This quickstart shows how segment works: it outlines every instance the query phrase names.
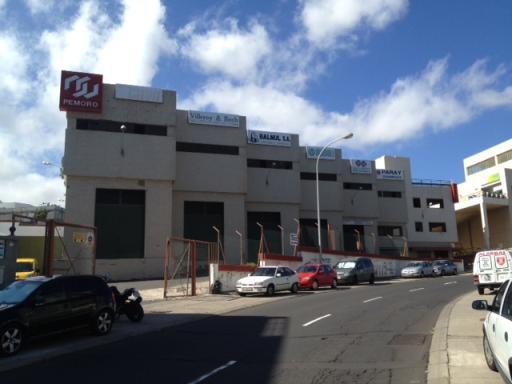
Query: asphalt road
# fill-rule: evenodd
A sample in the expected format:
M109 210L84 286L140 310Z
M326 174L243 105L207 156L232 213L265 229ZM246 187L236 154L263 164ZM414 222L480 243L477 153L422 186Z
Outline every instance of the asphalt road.
M471 277L465 276L420 279L396 283L380 283L313 292L304 292L284 300L198 321L91 349L78 352L1 373L1 383L30 383L48 379L53 383L91 383L106 382L147 383L160 382L197 384L202 383L309 383L314 384L333 383L425 383L432 329L443 306L455 298L473 289Z

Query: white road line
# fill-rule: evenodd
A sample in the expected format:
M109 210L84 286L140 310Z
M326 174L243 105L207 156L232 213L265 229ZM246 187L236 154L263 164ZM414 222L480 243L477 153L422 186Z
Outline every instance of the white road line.
M452 281L444 283L444 285L458 284L457 283L457 281Z
M412 289L408 291L410 292L414 292L422 290L424 290L424 288L415 288L417 289Z
M322 316L306 323L301 326L306 327L314 323L323 319L331 316L331 314L327 314L327 315Z
M363 303L366 303L381 299L384 297L377 297L363 301Z
M196 380L189 383L190 384L195 384L199 383L204 380L220 371L225 369L237 363L233 360L231 361L230 361L226 364L222 366L217 368L210 372L202 376Z

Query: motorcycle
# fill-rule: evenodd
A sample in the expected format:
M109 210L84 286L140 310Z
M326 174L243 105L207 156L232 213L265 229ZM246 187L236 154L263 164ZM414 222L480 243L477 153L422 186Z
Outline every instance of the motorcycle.
M142 300L142 297L137 289L133 288L125 289L122 294L114 285L111 288L115 300L116 306L116 318L118 318L124 314L133 322L140 322L144 316L144 312L143 308L141 304Z

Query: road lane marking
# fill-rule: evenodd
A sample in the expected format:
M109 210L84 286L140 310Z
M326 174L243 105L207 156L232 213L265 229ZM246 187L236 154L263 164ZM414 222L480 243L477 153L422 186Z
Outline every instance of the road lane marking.
M444 283L444 285L458 284L457 283L457 281L452 281Z
M189 383L190 384L195 384L200 383L200 382L217 373L220 371L225 369L237 363L233 360L231 361L230 361L226 364L222 366L217 368L210 372L202 376L196 380Z
M331 316L331 314L327 314L327 315L322 316L306 323L301 326L306 327L314 323L323 319Z
M363 301L363 303L366 303L381 299L384 297L377 297Z
M424 288L415 288L417 289L412 289L408 291L410 292L414 292L422 290L424 290Z

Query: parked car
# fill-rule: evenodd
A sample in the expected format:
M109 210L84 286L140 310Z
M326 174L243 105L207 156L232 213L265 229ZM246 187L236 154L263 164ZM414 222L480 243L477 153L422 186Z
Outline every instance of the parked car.
M512 256L510 250L491 250L479 252L475 255L473 266L473 275L474 283L477 288L479 294L484 294L485 287L486 288L493 290L500 287L503 282L512 278Z
M472 304L473 309L488 311L483 324L483 347L485 359L488 366L491 370L499 371L507 383L512 382L511 373L512 350L511 346L512 340L512 294L511 279L502 284L497 292L491 305L488 304L486 300L475 300Z
M357 284L361 282L369 282L369 284L374 284L375 278L374 266L371 259L366 257L358 257L360 258L349 259L338 262L335 266L335 270L337 275L337 279L338 283L348 283Z
M240 296L244 296L249 293L264 293L271 297L276 291L290 290L293 293L297 293L299 288L298 275L291 269L284 266L266 266L256 268L256 270L248 276L238 280L236 284L236 288L237 292Z
M33 258L16 258L16 273L15 277L17 281L29 277L37 276L39 273L37 259Z
M16 281L0 291L0 355L12 355L18 352L29 338L36 336L52 334L73 328L84 326L89 326L93 332L100 336L110 333L114 318L115 308L113 296L109 287L101 278L94 276L70 276L50 277L38 276Z
M332 288L337 288L337 274L330 265L326 264L319 264L309 263L299 267L296 272L298 276L300 288L307 288L315 290L322 286L328 286Z
M433 275L436 276L453 275L457 275L458 272L457 267L452 261L448 260L437 260L432 263L433 267Z
M418 277L433 276L433 270L432 263L425 261L419 261L415 262L412 262L406 265L401 271L401 277L407 278L408 277Z

